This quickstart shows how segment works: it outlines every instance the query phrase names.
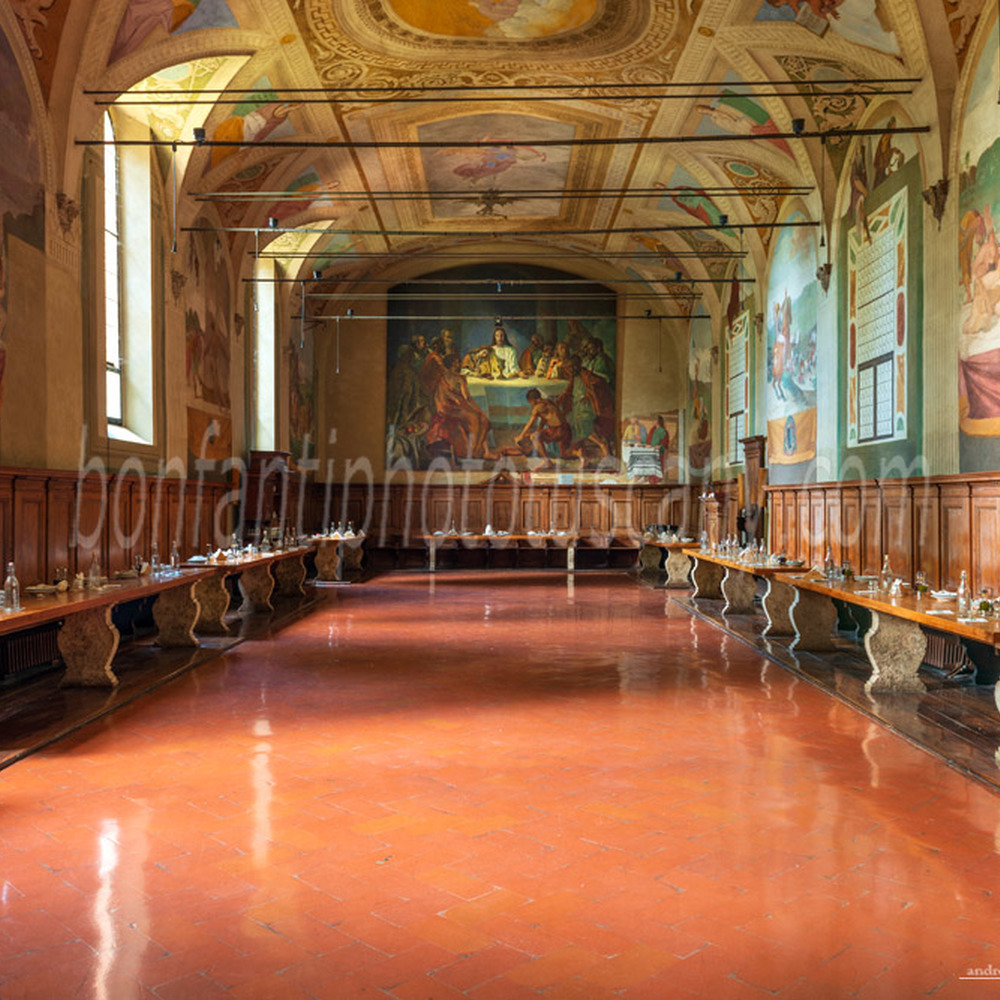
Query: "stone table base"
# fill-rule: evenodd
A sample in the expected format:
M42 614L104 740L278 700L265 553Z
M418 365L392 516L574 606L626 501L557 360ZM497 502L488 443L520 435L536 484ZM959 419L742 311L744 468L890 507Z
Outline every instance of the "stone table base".
M214 635L226 635L231 631L225 621L225 616L230 606L231 598L225 583L225 576L220 573L213 577L198 581L195 585L194 595L199 605L199 616L195 627L197 632Z
M338 581L342 579L342 563L339 542L331 540L321 540L317 544L315 559L318 581Z
M763 606L768 622L762 633L768 636L791 636L796 633L789 614L791 605L795 597L795 589L775 576L769 576L767 582L767 587L763 600Z
M194 595L194 584L187 586L179 586L163 591L157 596L153 609L153 617L158 629L156 644L165 648L199 646L198 641L194 633L194 628L199 616L199 604Z
M273 573L278 594L287 597L297 597L305 595L304 583L306 578L306 569L302 555L276 561L273 566Z
M57 638L58 646L66 668L62 686L113 687L118 684L118 679L110 666L119 644L119 634L111 619L111 607L107 606L69 615L65 620Z
M873 671L865 686L867 691L896 691L925 692L925 686L917 675L926 653L927 637L919 625L911 621L872 611L872 626L865 636L864 643Z
M721 586L721 590L726 602L723 610L723 614L752 614L754 610L754 600L757 589L757 580L751 573L727 567Z
M689 578L691 573L691 559L680 550L669 550L666 562L667 580L665 585L667 588L686 589L691 586Z
M245 569L239 576L239 588L245 604L254 612L266 612L274 610L270 600L274 587L274 580L267 564Z
M663 550L655 546L644 544L641 549L639 555L639 560L642 573L647 576L655 576L659 575L663 559Z
M340 550L340 557L343 571L360 573L362 571L365 552L363 542L348 543L341 543Z
M790 644L789 648L796 651L829 651L835 649L833 630L837 621L837 611L831 598L800 588L795 588L795 597L790 607L790 619L795 632L795 637Z
M715 599L722 599L721 582L725 572L724 567L712 562L695 558L695 562L692 575L695 589L692 596Z

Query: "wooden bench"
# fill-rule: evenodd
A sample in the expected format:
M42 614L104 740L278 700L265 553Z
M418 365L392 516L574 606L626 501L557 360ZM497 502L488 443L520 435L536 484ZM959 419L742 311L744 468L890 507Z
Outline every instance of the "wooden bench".
M762 604L768 622L763 634L770 636L782 636L795 634L788 613L795 596L793 588L788 585L785 578L792 575L802 575L802 566L777 565L748 563L709 552L688 548L683 552L695 562L692 576L695 587L693 596L725 600L724 613L749 614L753 612L758 579L766 580L766 587Z
M275 590L282 596L297 597L306 594L304 585L306 576L305 557L316 550L314 546L303 546L294 549L226 559L219 561L193 563L189 561L186 566L198 566L204 572L194 589L199 608L195 629L203 634L224 635L230 631L224 619L230 604L230 595L225 580L231 576L238 576L238 584L244 603L254 612L268 612L274 610L270 599Z
M119 683L111 665L119 644L120 635L111 618L114 606L154 596L153 615L158 631L156 643L163 647L196 647L199 643L193 632L199 609L194 592L199 583L211 575L209 570L200 568L110 582L101 588L39 595L26 594L22 600L22 610L17 612L0 612L0 635L7 635L43 624L62 621L57 641L66 670L62 683L66 686L112 687Z
M795 577L787 581L796 593L789 612L795 636L790 648L796 651L825 651L835 649L834 632L837 620L836 600L866 608L871 612L872 622L864 637L864 646L873 671L865 687L870 691L924 691L925 687L918 677L918 672L924 660L928 642L924 627L987 645L996 650L1000 647L1000 621L990 618L982 622L960 621L955 602L938 601L927 595L919 595L909 591L896 596L870 590L868 584L851 581L810 580L803 577ZM931 611L952 611L953 614L932 614Z

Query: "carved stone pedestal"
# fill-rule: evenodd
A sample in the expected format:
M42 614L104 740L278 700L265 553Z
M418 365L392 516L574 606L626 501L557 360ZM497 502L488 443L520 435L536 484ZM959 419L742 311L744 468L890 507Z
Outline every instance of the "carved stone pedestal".
M691 559L680 550L669 550L666 562L667 580L665 586L669 588L686 589L690 587Z
M663 557L663 550L656 546L644 544L641 549L639 555L639 561L643 574L649 576L654 576L658 574L661 568Z
M315 559L318 581L339 581L342 577L342 562L339 542L334 540L320 540L317 544Z
M353 544L343 543L340 548L341 571L354 572L361 572L363 568L364 552L364 547L362 542L358 541Z
M833 601L829 598L801 588L795 588L795 597L790 607L790 619L796 635L788 648L797 651L829 651L835 649L833 632L837 619L837 613Z
M159 594L153 607L153 617L158 629L157 645L165 648L198 646L198 641L194 633L194 628L199 616L199 604L194 595L194 585L174 587Z
M274 579L271 575L268 565L261 565L245 569L240 575L239 580L240 592L247 607L256 612L266 612L274 610L270 600L274 587Z
M111 619L111 606L107 606L67 616L57 638L58 646L67 670L62 681L62 686L113 687L119 683L110 665L119 645L119 634Z
M694 597L717 599L722 599L721 583L725 571L723 567L715 563L700 559L696 557L692 576L695 588L693 593Z
M767 587L763 600L763 606L768 622L762 634L769 636L791 636L796 633L789 614L791 605L795 597L795 589L774 576L770 576L767 581Z
M272 567L278 594L282 596L291 597L304 596L305 590L303 585L306 578L306 569L303 556L300 555L276 561Z
M231 631L225 621L225 616L229 608L231 599L223 573L200 581L195 586L194 594L199 606L199 615L195 630L205 634L218 635L227 635Z
M873 671L865 686L868 691L898 691L925 692L925 686L917 675L927 649L927 636L917 623L872 611L872 628L865 634L864 643Z
M726 602L723 610L723 614L752 614L754 610L754 600L757 588L756 578L750 573L729 567L726 572L721 585L721 590Z

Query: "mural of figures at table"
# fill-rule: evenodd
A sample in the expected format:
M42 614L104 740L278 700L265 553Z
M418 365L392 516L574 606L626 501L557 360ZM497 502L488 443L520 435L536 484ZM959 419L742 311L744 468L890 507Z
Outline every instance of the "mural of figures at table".
M688 460L690 475L696 479L711 475L712 455L712 399L714 363L717 352L713 342L711 324L704 308L700 303L692 317L688 366L689 397L688 420Z
M5 36L0 30L0 130L5 138L5 148L0 160L0 404L2 404L7 347L8 302L11 243L16 238L40 249L44 246L44 205L39 142L28 93L16 58Z
M781 481L795 481L807 474L807 464L815 458L817 425L816 394L817 311L818 296L816 237L810 228L786 228L779 231L769 274L766 314L767 336L767 356L765 365L768 460L769 466L797 466L798 475L791 471ZM795 212L786 221L803 221L801 213Z
M958 248L961 311L959 317L959 415L961 472L1000 469L1000 247L995 228L1000 208L1000 122L997 118L996 98L1000 84L996 56L999 33L995 24L975 70L963 121L960 149L959 239Z
M566 303L567 286L556 283L573 277L562 272L531 266L453 268L436 273L443 280L462 280L479 284L395 286L387 339L386 447L388 468L428 469L432 461L456 469L488 468L504 460L517 469L574 472L607 464L617 451L616 394L617 325L615 292L597 283L574 286L583 308ZM405 300L408 290L438 297ZM498 278L512 283L497 291Z

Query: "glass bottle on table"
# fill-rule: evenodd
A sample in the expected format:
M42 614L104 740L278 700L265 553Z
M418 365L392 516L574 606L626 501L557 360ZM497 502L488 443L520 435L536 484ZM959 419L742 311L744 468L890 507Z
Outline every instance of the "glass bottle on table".
M91 589L99 589L101 585L101 569L97 553L94 551L88 573L88 587ZM11 566L7 568L10 570Z
M969 614L970 597L966 571L962 570L958 587L957 596L957 610L959 614Z
M159 555L158 544L154 541L151 548L150 565L150 569L151 575L155 577L159 574L161 568Z
M7 563L7 573L4 585L4 607L7 612L16 612L21 610L19 583L15 573L14 563L12 561Z
M170 568L172 572L178 572L180 568L180 558L178 544L175 540L171 545L170 560Z
M827 546L824 562L824 573L827 581L832 581L834 577L834 562L831 548Z
M882 568L879 579L879 590L886 592L890 591L893 581L893 577L890 565L889 555L887 554L884 556Z

